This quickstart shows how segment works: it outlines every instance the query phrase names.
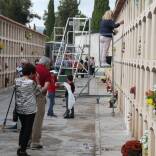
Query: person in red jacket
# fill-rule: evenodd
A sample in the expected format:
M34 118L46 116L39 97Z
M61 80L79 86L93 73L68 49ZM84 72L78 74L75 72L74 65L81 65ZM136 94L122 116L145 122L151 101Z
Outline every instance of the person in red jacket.
M51 75L49 71L50 61L50 59L45 56L42 56L39 61L39 62L36 66L36 70L38 77L39 84L41 85L42 89L42 94L41 94L36 97L37 103L37 111L36 113L34 122L32 132L31 149L39 149L43 148L43 146L41 142L42 132L42 128L43 122L45 111L46 98L47 90L51 80Z
M49 107L48 111L47 116L53 117L57 117L54 113L53 106L54 108L55 101L55 97L56 85L57 79L56 75L55 75L53 70L49 72L51 73L51 79L50 83L48 87L48 95L49 103Z

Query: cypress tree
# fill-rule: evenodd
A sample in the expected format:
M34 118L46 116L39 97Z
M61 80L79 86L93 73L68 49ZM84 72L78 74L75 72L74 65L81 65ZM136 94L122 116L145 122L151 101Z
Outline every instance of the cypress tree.
M47 36L50 38L52 37L52 33L54 28L55 23L55 19L54 6L54 0L50 0L48 6L48 11L49 12L45 13L46 18L45 16L45 28L46 30L45 31Z
M105 12L106 11L110 9L109 4L109 0L95 0L94 5L94 10L92 16L91 28L93 32L99 32L99 28L100 22L102 17Z

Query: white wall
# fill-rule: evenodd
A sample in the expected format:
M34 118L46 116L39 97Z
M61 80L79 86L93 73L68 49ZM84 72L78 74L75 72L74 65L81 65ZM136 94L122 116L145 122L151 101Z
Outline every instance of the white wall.
M90 56L95 58L95 61L96 65L99 65L99 34L97 33L95 34L91 34L91 39L90 52ZM75 44L78 45L89 44L89 35L85 35L83 36L76 36L75 40ZM85 50L85 53L88 53L88 48L83 49Z

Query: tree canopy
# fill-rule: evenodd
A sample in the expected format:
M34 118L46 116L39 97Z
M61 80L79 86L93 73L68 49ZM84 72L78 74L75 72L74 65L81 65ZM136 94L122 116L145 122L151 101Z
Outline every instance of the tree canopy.
M37 18L41 18L36 14L31 13L29 9L30 9L32 5L31 0L0 0L0 13L5 16L10 18L22 24L24 24L29 23L32 18L36 17Z
M109 10L110 9L109 4L109 0L95 0L94 5L94 10L92 15L92 19L91 28L93 32L97 32L99 31L99 27L101 19L106 10Z
M58 17L57 15L59 22L58 21L60 27L61 26L65 26L66 22L69 16L70 17L74 17L79 14L79 12L78 8L79 4L81 3L76 0L60 0L60 4L58 8Z

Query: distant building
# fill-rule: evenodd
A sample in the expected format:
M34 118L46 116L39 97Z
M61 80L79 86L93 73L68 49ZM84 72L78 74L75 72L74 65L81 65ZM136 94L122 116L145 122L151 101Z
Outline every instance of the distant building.
M28 60L33 63L34 63L34 61L45 53L45 35L42 34L30 29L25 26L14 21L8 18L1 15L0 16L0 88L3 88L11 85L14 83L14 79L16 75L16 68L22 58L24 58Z

